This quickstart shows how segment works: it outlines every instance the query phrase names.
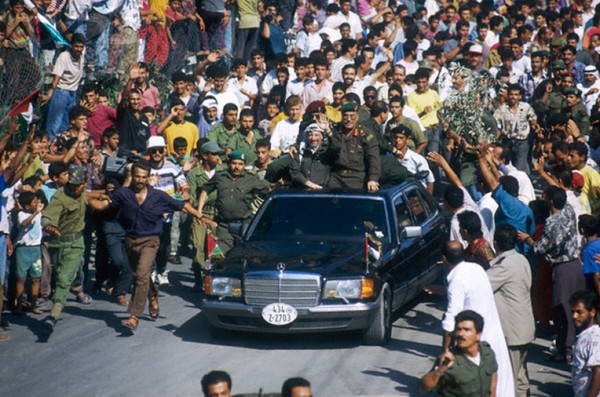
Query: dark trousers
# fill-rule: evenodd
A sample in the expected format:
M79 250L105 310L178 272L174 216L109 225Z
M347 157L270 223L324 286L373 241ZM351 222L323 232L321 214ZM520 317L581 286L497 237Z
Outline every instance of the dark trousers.
M156 256L156 273L162 274L166 270L167 266L167 261L170 254L170 240L172 225L172 223L163 222L163 231L160 236L160 243L157 255Z
M105 222L104 229L104 234L107 253L110 259L110 265L108 270L109 274L109 278L115 282L114 296L125 295L129 290L131 286L133 275L125 245L125 232L120 224L115 221Z
M250 28L246 29L238 29L237 37L236 52L236 58L242 58L240 59L250 60L251 54L255 47L258 39L258 28Z
M109 16L100 13L93 10L89 12L89 17L86 23L87 27L85 59L87 67L94 67L96 63L95 57L96 53L96 45L102 33L110 21Z
M202 15L205 25L205 34L202 35L202 48L205 49L214 50L223 49L225 46L225 27L222 23L224 15L224 12L212 12L201 10L200 13Z
M553 287L553 319L557 333L556 345L559 352L563 354L575 343L576 335L574 324L572 320L571 306L569 300L572 294L585 288L585 279L583 275L581 261L578 259L554 265L552 277Z
M366 185L366 173L357 171L355 172L344 172L340 173L336 172L331 172L328 183L328 187L334 189L346 188L351 189L365 189Z
M146 300L150 298L158 295L158 288L151 279L152 267L158 251L159 245L159 236L145 236L147 237L131 238L127 237L125 241L130 264L134 273L135 280L134 287L128 310L131 315L138 317L143 313Z
M529 164L530 154L530 149L531 147L528 139L520 140L514 139L510 139L511 162L515 168L528 174L530 174L530 168Z

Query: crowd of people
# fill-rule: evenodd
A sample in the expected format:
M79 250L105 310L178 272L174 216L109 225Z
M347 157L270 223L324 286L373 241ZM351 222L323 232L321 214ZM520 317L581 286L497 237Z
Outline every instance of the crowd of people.
M121 325L135 331L147 303L151 319L159 316L158 287L169 283L167 263L180 264L182 255L192 257L196 292L202 291L202 272L207 262L228 254L270 190L284 185L314 190L343 188L373 191L411 178L440 199L449 215L451 241L446 247L448 309L443 320L444 354L422 383L423 389L457 387L461 371L473 364L491 378L486 387L500 396L528 396L527 351L538 330L551 323L556 335L553 359L573 365L573 386L577 396L600 396L599 332L594 320L600 288L600 75L600 4L587 0L448 1L320 0L168 0L112 0L93 2L78 0L12 0L0 19L0 63L4 134L0 138L2 209L0 221L0 290L11 313L41 315L51 302L50 315L42 322L47 335L52 333L71 292L79 304L90 304L95 294L106 293L130 313ZM0 331L0 342L11 337Z

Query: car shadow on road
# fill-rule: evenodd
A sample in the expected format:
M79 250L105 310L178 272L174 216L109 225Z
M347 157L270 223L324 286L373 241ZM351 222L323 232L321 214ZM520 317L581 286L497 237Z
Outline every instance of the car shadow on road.
M303 350L326 349L351 349L361 345L362 341L359 333L353 332L318 333L304 334L274 334L250 332L239 332L215 329L210 326L203 313L200 312L177 328L170 324L157 327L167 331L172 332L174 336L178 337L187 342L262 350Z
M419 386L420 378L418 378L392 368L386 367L379 367L379 370L366 370L361 372L367 375L381 377L388 379L399 384L394 389L403 395L417 395Z

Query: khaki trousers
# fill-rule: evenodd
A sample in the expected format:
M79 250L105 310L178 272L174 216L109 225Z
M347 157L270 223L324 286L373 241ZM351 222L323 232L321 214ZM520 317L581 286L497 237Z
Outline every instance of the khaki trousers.
M134 273L134 287L128 310L131 315L137 317L142 316L147 299L158 295L158 288L151 279L151 274L153 266L159 247L159 236L145 236L147 237L132 238L126 237L125 243L131 267Z

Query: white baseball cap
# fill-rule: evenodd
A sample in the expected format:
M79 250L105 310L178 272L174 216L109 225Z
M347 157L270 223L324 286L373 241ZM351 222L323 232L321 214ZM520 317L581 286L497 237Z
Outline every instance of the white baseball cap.
M473 44L470 48L469 46L469 53L483 54L483 48L481 45L477 44Z
M165 147L167 146L165 140L162 136L153 136L148 139L146 147L148 149L158 147Z

